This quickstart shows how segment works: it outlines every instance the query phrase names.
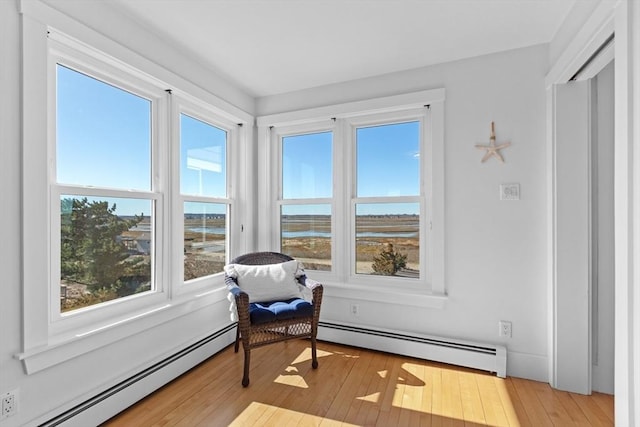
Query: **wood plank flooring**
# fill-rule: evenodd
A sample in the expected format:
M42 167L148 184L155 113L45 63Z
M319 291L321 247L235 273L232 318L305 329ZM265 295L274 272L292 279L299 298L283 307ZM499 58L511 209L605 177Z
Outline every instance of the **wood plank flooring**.
M383 353L322 342L318 344L319 369L311 369L309 341L297 340L252 350L251 382L248 388L241 387L243 352L234 353L232 346L196 367L104 424L109 427L130 426L431 426L613 426L613 396L595 393L591 397L553 390L548 384L515 378L501 379L484 372Z

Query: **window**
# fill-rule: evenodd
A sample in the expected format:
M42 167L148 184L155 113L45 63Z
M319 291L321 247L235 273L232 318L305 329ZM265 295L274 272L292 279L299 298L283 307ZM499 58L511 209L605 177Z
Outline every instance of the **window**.
M182 199L183 231L184 242L183 247L183 281L190 281L222 272L226 263L227 245L227 221L229 209L227 178L227 148L230 130L226 130L183 112L180 115L180 190Z
M433 90L398 96L267 116L258 118L258 126L265 130L262 142L262 171L272 178L270 182L261 182L261 193L273 197L275 208L265 226L273 229L274 233L264 233L263 248L275 247L303 261L307 270L313 270L325 284L341 287L349 286L410 291L414 294L444 294L443 108L444 90ZM330 117L334 109L337 116L329 121L321 117Z
M52 263L54 270L53 277L58 277L54 290L59 290L59 312L66 313L101 303L157 289L154 267L156 263L156 235L158 203L162 196L154 188L152 177L154 150L152 117L155 106L149 94L136 93L90 75L88 70L78 71L60 57L55 66L56 97L55 122L55 181L52 186L54 205L51 209L58 212L52 253L57 254Z
M165 89L169 86L132 67L53 31L46 42L49 55L47 84L49 128L47 151L32 138L24 154L28 162L47 157L45 172L32 179L34 194L40 182L46 182L48 195L44 200L27 195L26 200L39 208L25 212L25 223L33 223L37 212L48 217L38 229L47 236L48 247L37 260L47 266L48 277L36 279L25 278L30 293L47 296L47 334L58 339L152 311L224 286L222 271L229 253L228 229L231 223L232 202L228 163L241 121L186 92Z
M354 170L356 183L355 206L355 272L359 274L368 274L420 278L420 213L423 202L420 181L422 133L420 120L402 123L388 123L371 126L355 127L355 144L356 158Z
M241 229L252 220L246 209L233 209L248 206L246 180L237 180L238 172L248 170L246 155L252 132L253 117L156 64L149 61L91 30L80 31L73 25L62 25L83 41L43 24L53 18L47 14L39 19L29 19L23 27L23 198L23 313L24 351L20 356L29 374L46 368L227 299L222 268L232 249L241 254L253 243ZM237 234L227 232L237 223Z
M237 125L218 116L205 105L165 91L136 77L84 56L65 46L58 46L60 54L54 55L55 69L55 180L52 184L53 199L58 201L50 209L59 220L54 222L52 277L59 277L54 283L54 300L61 306L52 311L63 316L119 299L166 292L163 280L169 285L182 272L179 282L210 284L213 276L222 272L227 261L229 214L231 207L227 169L229 146ZM169 131L172 127L179 129L175 136L180 141L178 150L170 150L172 136ZM180 253L172 249L171 235L182 241ZM174 222L162 222L169 211L176 213ZM171 164L176 164L177 176L171 176ZM166 164L162 153L172 153ZM179 194L173 198L172 188Z
M317 270L330 271L332 251L331 237L332 231L332 175L333 133L329 131L289 135L280 137L282 171L280 210L280 251L304 262L307 268Z

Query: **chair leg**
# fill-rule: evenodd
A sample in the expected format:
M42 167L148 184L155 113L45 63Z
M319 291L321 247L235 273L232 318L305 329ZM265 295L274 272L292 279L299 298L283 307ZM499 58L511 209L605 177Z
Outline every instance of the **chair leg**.
M244 354L244 370L242 382L243 387L247 387L249 384L249 375L250 355L250 351L245 349Z
M238 323L236 329L236 333L235 348L234 346L235 353L237 353L239 349L240 336L240 332L239 325Z
M317 369L318 365L317 357L316 344L316 339L315 337L311 337L312 355L312 367L313 369Z

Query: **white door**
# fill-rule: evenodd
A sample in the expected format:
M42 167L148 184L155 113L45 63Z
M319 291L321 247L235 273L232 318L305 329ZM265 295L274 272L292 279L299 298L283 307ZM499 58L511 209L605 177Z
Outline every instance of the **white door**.
M553 172L554 190L554 226L555 230L554 249L556 257L553 316L554 373L552 385L558 389L585 394L591 394L591 376L592 372L591 349L591 161L591 82L588 80L555 85L553 91L553 130L554 168Z
M614 63L611 62L594 77L595 82L592 86L594 91L593 132L592 165L592 220L593 230L592 237L593 273L592 277L593 329L592 333L593 363L592 390L609 394L614 394L614 280L614 165Z

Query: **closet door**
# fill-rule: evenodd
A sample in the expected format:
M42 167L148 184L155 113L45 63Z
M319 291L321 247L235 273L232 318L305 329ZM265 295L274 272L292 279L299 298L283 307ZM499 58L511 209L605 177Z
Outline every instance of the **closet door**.
M554 220L555 235L554 248L556 255L556 273L554 291L553 326L555 353L553 386L558 389L590 395L592 370L591 355L591 162L591 119L590 80L555 85L553 91L554 110L553 131L555 162L553 166L555 215Z

